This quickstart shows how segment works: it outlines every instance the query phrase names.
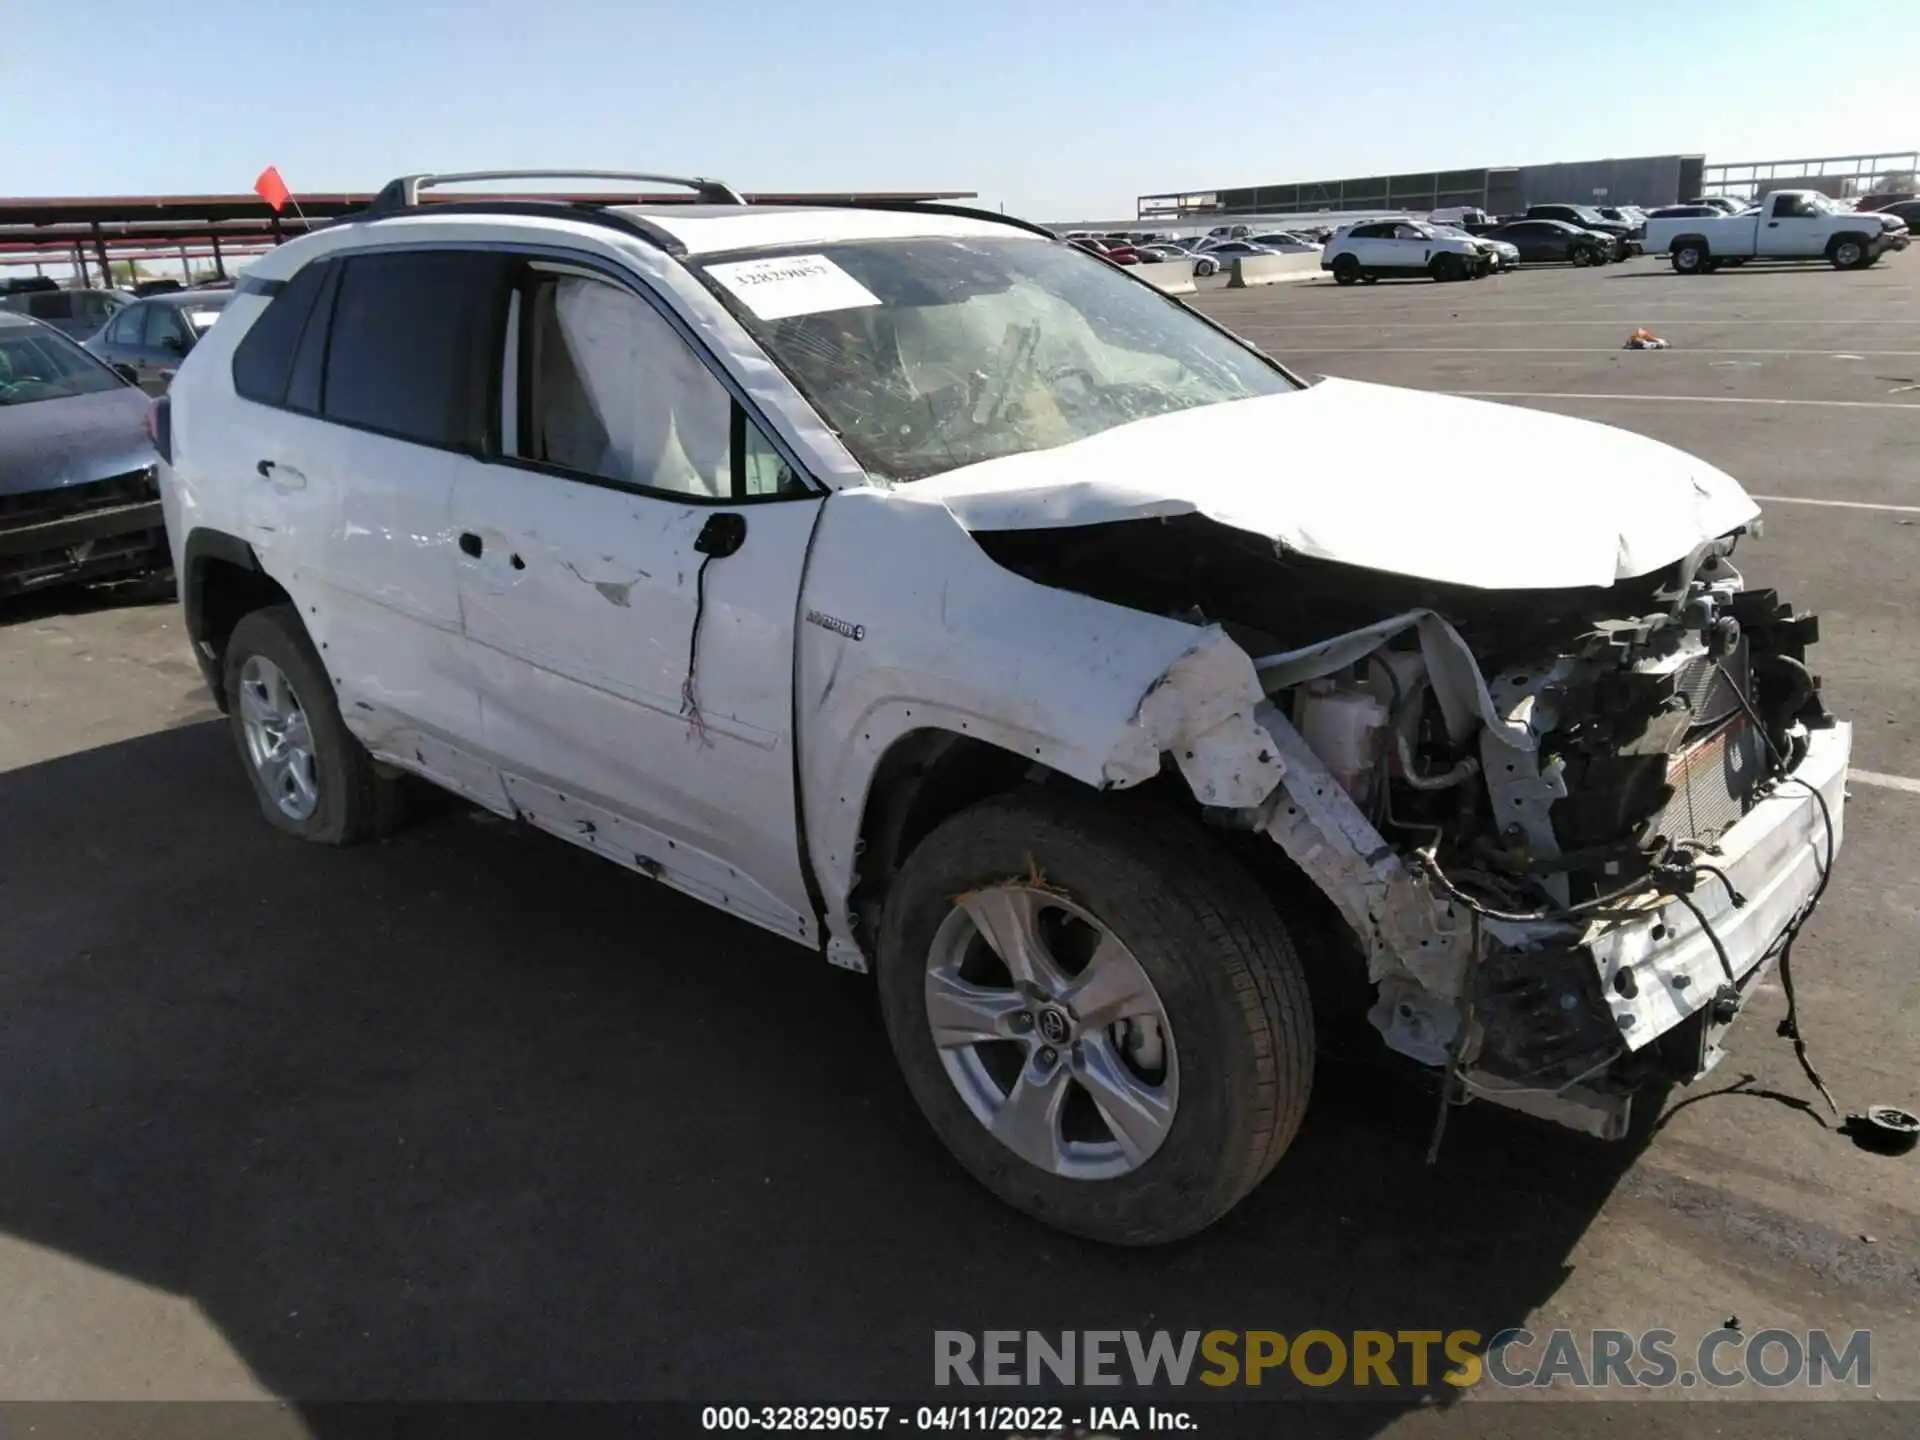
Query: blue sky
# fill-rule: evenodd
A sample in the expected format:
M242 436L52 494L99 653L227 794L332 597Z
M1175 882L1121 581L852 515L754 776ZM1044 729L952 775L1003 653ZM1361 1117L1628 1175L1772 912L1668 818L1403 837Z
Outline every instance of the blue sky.
M1920 146L1920 0L1858 0L1834 12L1786 0L1606 0L1585 4L1500 0L1325 0L1265 4L1242 0L939 0L702 1L664 6L633 0L205 0L153 6L122 0L7 0L0 58L1 192L18 195L241 191L272 161L296 190L367 189L401 171L554 164L712 173L746 189L963 188L1039 220L1131 214L1135 195L1159 190L1683 151L1731 161Z

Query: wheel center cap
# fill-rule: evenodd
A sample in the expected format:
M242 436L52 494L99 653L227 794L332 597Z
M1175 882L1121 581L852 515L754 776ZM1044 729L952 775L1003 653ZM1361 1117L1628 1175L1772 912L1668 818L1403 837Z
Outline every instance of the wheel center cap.
M1049 1044L1057 1047L1065 1044L1071 1036L1072 1025L1065 1013L1057 1008L1049 1006L1041 1009L1036 1017L1036 1029L1041 1038Z

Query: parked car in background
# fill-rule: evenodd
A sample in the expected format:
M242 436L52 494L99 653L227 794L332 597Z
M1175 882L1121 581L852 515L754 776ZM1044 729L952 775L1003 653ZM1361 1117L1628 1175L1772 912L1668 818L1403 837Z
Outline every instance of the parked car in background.
M1871 193L1860 197L1852 202L1854 210L1863 212L1888 210L1899 204L1913 202L1918 198L1912 191L1887 191Z
M1522 261L1529 263L1565 262L1577 266L1604 265L1615 255L1619 242L1615 236L1595 232L1555 219L1519 219L1497 226L1477 238L1509 244L1517 250Z
M1760 207L1748 212L1711 218L1666 218L1650 220L1646 240L1648 253L1668 253L1674 270L1683 274L1709 273L1726 262L1745 259L1824 260L1840 269L1866 268L1889 251L1907 248L1910 231L1901 216L1880 212L1859 213L1842 207L1823 194L1808 190L1784 190L1771 193Z
M1885 216L1894 216L1905 222L1911 232L1920 222L1920 199L1907 199L1888 203L1873 212Z
M0 295L0 310L28 316L52 326L74 340L83 341L93 336L128 302L128 297L118 292L86 289L70 290L56 287L37 288Z
M1425 222L1402 219L1359 223L1334 236L1322 253L1321 268L1330 271L1338 284L1345 285L1387 277L1427 276L1438 282L1481 278L1495 267L1493 251L1476 238L1457 233L1448 234Z
M1163 263L1169 262L1194 263L1194 256L1178 245L1165 242L1137 247L1143 261L1153 259Z
M1636 234L1643 230L1648 213L1636 206L1593 206L1603 218L1628 226L1630 234Z
M1195 274L1202 277L1213 275L1230 266L1233 260L1280 253L1246 239L1232 239L1207 244L1195 254Z
M1682 218L1716 218L1729 213L1719 207L1698 203L1687 204L1657 208L1648 213L1648 220Z
M234 295L232 290L184 290L163 294L128 305L88 342L87 348L151 394L163 394L183 359L216 321Z
M1620 242L1610 258L1623 259L1632 252L1630 243L1644 233L1644 221L1635 224L1607 218L1592 206L1564 204L1531 205L1523 218L1558 220L1593 233L1610 235Z
M1753 202L1725 196L1702 196L1689 199L1683 203L1692 206L1702 205L1719 210L1723 214L1738 214L1752 207Z
M1511 270L1519 265L1521 258L1518 248L1509 242L1494 239L1487 235L1475 235L1458 226L1433 223L1432 228L1439 234L1476 241L1485 249L1489 251L1493 269L1499 271Z
M1279 253L1301 253L1321 248L1319 244L1295 232L1278 231L1256 234L1247 238L1248 242Z
M150 402L137 389L53 326L0 310L0 595L163 567L167 562L167 545L154 469L158 459L145 428Z
M1214 227L1207 232L1206 240L1222 240L1244 238L1252 233L1252 227L1245 224L1228 224Z
M1427 217L1430 223L1438 225L1451 225L1465 229L1474 226L1487 226L1495 223L1485 210L1474 206L1445 207L1432 211Z

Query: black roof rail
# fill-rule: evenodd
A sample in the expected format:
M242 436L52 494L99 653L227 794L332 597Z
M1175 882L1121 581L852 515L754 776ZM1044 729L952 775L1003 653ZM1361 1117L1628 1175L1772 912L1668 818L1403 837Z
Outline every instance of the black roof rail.
M931 213L963 218L985 220L1024 230L1051 239L1060 239L1056 233L1034 222L979 208L940 202L904 199L832 200L821 199L804 202L808 208L840 208L918 213Z
M546 179L629 181L672 185L692 190L697 203L729 205L745 204L740 195L723 181L702 177L685 177L625 171L560 169L556 170L509 170L436 174L432 173L400 176L384 185L363 213L369 217L417 208L422 191L451 184Z

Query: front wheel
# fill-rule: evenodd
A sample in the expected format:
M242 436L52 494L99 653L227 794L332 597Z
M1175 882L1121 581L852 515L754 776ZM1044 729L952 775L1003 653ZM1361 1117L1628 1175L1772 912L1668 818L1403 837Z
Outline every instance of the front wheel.
M266 819L277 828L301 838L337 845L375 837L396 827L402 815L400 780L382 774L342 720L331 682L292 605L279 605L248 613L236 624L225 651L224 680L230 722L236 745Z
M1263 1178L1290 1143L1308 1103L1314 1043L1304 974L1270 896L1184 818L1139 817L1087 798L1034 793L991 799L948 819L910 855L888 899L878 950L879 995L892 1047L916 1101L945 1144L974 1177L1015 1208L1065 1231L1114 1244L1151 1245L1193 1234L1222 1216Z
M1577 267L1584 267L1592 265L1595 261L1595 253L1586 247L1576 247L1571 252L1569 256L1570 263Z
M1835 243L1830 254L1830 260L1835 268L1843 269L1862 268L1867 258L1867 247L1861 242L1851 239L1844 239Z
M1201 259L1195 262L1194 273L1197 278L1210 277L1217 273L1218 265L1216 261L1209 259Z
M1459 256L1451 254L1443 254L1434 258L1429 266L1432 279L1438 282L1450 282L1460 280L1465 272L1465 268Z

